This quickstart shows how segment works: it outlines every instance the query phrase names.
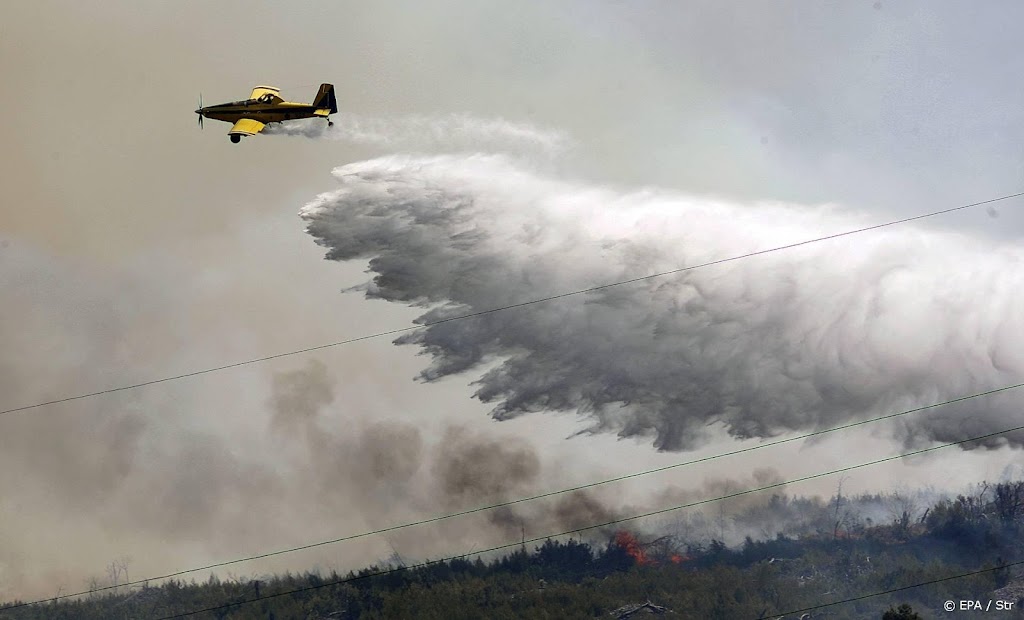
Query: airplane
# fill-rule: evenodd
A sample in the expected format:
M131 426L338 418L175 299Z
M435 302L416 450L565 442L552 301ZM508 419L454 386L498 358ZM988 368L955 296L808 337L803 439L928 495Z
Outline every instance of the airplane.
M199 125L202 127L204 117L216 120L234 123L228 134L232 143L239 143L242 136L252 136L262 131L267 124L305 118L322 117L328 120L328 126L334 126L328 115L338 112L333 84L322 84L312 104L297 103L284 101L278 88L269 86L256 86L247 100L203 107L200 94L200 108L194 111L199 117Z

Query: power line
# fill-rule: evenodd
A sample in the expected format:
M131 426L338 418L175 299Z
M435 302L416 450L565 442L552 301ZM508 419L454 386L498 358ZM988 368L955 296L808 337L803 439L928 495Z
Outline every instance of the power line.
M770 615L782 617L847 603L908 590L916 588L991 572L1014 566L1024 565L1024 561L1016 561L998 566L927 581L882 591L874 592L868 594L835 601L801 609L782 612L774 612Z
M226 609L264 600L343 584L369 578L403 571L482 554L554 538L572 535L584 531L598 529L631 521L732 498L867 467L903 458L1024 430L1024 426L1018 426L998 432L987 434L871 461L747 490L622 518L618 518L594 525L576 528L563 532L512 542L482 550L474 553L467 553L407 566L395 567L363 575L359 575L316 585L260 596L246 600L163 617L158 620L171 620Z
M592 292L674 274L726 263L821 242L932 217L987 204L1024 196L1024 191L996 198L852 230L721 259L601 285L461 315L357 337L335 342L252 359L143 382L22 406L0 411L2 415L149 386L276 359L349 344L419 329L424 329L439 324L476 317Z
M846 424L793 437L642 471L532 496L488 505L396 525L333 539L188 569L114 585L106 586L83 592L70 593L15 605L10 608L59 600L114 589L173 578L192 573L286 554L382 534L450 519L581 490L710 461L809 438L898 417L918 412L1024 387L1024 382L899 412Z

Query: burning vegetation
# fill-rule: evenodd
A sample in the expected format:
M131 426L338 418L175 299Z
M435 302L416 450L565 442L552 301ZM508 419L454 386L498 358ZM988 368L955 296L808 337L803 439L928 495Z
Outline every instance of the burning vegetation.
M690 559L677 548L679 544L670 536L664 536L646 543L641 542L636 535L626 530L620 530L615 533L612 539L613 544L619 548L639 566L669 563L678 565Z

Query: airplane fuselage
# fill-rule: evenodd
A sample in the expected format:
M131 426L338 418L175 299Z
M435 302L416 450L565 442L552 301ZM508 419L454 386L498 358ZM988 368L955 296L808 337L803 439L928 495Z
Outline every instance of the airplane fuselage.
M291 120L316 117L327 117L327 111L308 104L285 102L274 104L262 103L254 100L208 106L198 109L196 113L210 119L232 123L242 119L252 119L266 124Z

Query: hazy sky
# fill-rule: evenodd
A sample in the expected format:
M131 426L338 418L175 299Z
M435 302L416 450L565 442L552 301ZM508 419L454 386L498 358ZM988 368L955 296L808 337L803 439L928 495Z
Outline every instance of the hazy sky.
M460 114L530 125L568 135L573 147L554 167L575 182L631 188L652 186L728 200L839 204L881 221L1022 191L1024 113L1019 44L1020 3L904 2L400 2L171 2L18 2L6 7L0 31L1 114L7 120L0 160L0 291L0 410L401 327L421 312L339 291L365 281L364 265L326 262L296 213L317 194L337 188L331 168L392 152L381 146L277 135L229 143L223 122L196 127L196 104L242 99L256 83L280 86L289 100L309 101L322 81L335 83L340 111L380 120ZM412 381L428 361L384 339L0 417L0 596L43 596L80 589L114 559L131 556L132 579L336 536L452 507L402 490L408 481L383 476L369 492L362 480L366 460L401 474L405 455L445 490L451 423L467 427L466 456L492 438L519 436L530 448L509 448L509 460L535 450L538 470L524 469L523 489L543 490L685 459L609 435L563 439L582 426L573 416L527 416L498 424L472 396L471 376L426 385ZM792 449L708 467L692 479L714 474L748 480L752 462L792 477L890 454L897 447L858 430L838 454L830 440L802 449L806 459L792 459ZM1014 453L944 454L940 477L931 458L860 474L850 483L864 490L919 482L960 484L998 476ZM1024 224L1020 199L929 222L993 244L1019 245ZM293 556L274 565L237 567L236 575L269 568L349 565L387 555L395 541L375 540L356 548ZM466 552L455 531L430 548L405 539L409 554ZM306 413L293 436L281 430L282 408ZM636 502L667 479L637 482Z

